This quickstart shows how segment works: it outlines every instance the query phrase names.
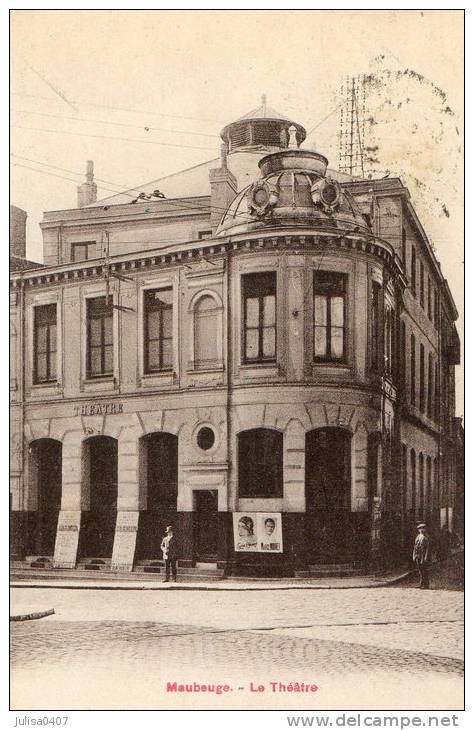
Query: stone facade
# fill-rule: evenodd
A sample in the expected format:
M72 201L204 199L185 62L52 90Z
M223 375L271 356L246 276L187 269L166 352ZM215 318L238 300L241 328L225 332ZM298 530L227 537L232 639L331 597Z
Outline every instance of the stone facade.
M129 571L140 561L160 560L159 542L166 523L177 526L182 564L215 563L230 573L291 574L316 562L352 562L364 567L392 559L403 561L416 519L430 520L435 530L453 489L443 454L446 431L454 415L455 308L437 262L399 180L357 181L315 171L323 158L297 149L276 153L266 165L286 165L303 198L326 182L337 184L338 206L317 204L306 215L295 198L299 216L276 203L271 213L235 213L236 204L218 221L244 179L241 149L208 166L208 188L204 190L194 170L182 172L183 198L130 205L119 196L78 209L46 213L43 226L46 268L12 275L11 311L12 479L11 484L12 550L15 557L48 555L57 567L74 568L80 559L105 559L114 570ZM282 489L278 495L245 496L240 486L239 435L250 430L281 433ZM258 273L274 276L276 350L268 361L250 361L245 355L244 278ZM344 276L344 356L335 362L315 359L314 277L320 272ZM145 292L171 290L171 365L159 371L146 370ZM273 554L234 551L232 513L279 513L283 529L283 551ZM103 377L89 377L88 301L102 297L113 302L111 371ZM35 310L47 304L56 306L55 377L38 383ZM347 500L341 514L310 506L313 480L317 490L332 484L327 450L339 443L334 462L346 460ZM429 279L430 304L422 302L410 279L412 249ZM200 305L205 299L214 336L205 343L213 359L199 362ZM73 243L91 242L88 261L71 261ZM267 150L250 146L247 165L274 149L276 117L272 121L272 141ZM285 150L292 135L291 122L282 119L281 147ZM107 483L112 500L98 505L95 492ZM420 343L433 374L420 375ZM416 337L415 367L411 365L408 344L413 333ZM59 471L56 504L51 493L54 468ZM334 541L327 536L340 522L344 530ZM311 452L311 435L317 432L324 435ZM275 194L281 204L289 188L280 187ZM411 450L415 451L415 484L410 469ZM318 458L324 459L324 479L318 477ZM241 215L234 228L229 216ZM381 298L374 311L373 292ZM446 321L444 342L440 322Z

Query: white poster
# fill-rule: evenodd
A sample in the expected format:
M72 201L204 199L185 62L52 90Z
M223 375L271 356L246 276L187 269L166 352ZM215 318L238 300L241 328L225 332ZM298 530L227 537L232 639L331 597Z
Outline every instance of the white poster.
M234 540L234 548L236 552L268 552L279 553L283 552L282 529L282 518L281 513L255 512L240 512L233 514Z

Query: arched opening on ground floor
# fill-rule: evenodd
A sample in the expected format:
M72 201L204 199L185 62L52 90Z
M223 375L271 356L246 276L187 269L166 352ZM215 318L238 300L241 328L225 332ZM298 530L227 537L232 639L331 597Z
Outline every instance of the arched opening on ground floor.
M306 434L305 447L306 542L306 562L311 563L324 563L329 564L355 562L364 558L368 547L369 525L368 513L351 512L351 433L345 429L333 427L326 427L310 431Z
M118 455L117 440L107 436L96 436L83 441L83 487L89 492L89 509L83 512L79 548L79 557L86 558L111 558L112 554L117 515L118 475Z
M140 484L146 496L146 510L141 512L136 554L136 560L160 560L162 556L160 546L167 525L173 525L176 530L177 514L178 470L178 437L172 433L160 432L155 432L142 437L139 444L140 464Z
M30 549L34 554L44 556L53 556L54 552L58 518L61 505L62 479L62 443L54 439L44 438L31 442L29 450L29 462L30 484L36 496L36 517L33 530L30 536Z

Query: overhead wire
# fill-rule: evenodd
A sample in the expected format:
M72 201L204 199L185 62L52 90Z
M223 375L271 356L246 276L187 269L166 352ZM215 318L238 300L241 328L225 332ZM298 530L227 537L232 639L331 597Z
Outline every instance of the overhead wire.
M196 212L199 208L209 213L213 211L225 213L229 209L221 206L200 205L199 203L191 203L187 205L178 199L171 199L165 198L160 201L156 200L146 201L146 203L155 203L160 202L174 206L173 212L177 213L189 210ZM12 163L14 166L24 168L42 174L64 179L77 184L79 181L69 177L38 169L18 163ZM56 169L71 173L78 176L83 174L63 168L51 165L19 156L11 154L22 159L28 159L33 162L52 167ZM134 199L137 197L128 192L129 188L125 191L119 191L103 186L97 186L101 189L114 193L118 195L123 194ZM234 214L237 217L242 218L242 222L250 222L255 219L244 212ZM380 237L384 240L400 240L400 236L396 234L387 234ZM110 243L118 245L128 243L136 243L136 241L126 241L123 240ZM153 243L162 244L166 241L160 240L160 241L146 243ZM387 219L391 219L391 216L386 215L381 217ZM172 243L177 241L174 239L165 242ZM100 209L108 206L102 206L98 205L97 208ZM368 234L372 237L376 237L375 234ZM115 183L109 183L113 185L122 185ZM351 231L347 231L346 235L351 233ZM438 241L445 240L437 238ZM139 187L134 190L138 191Z
M140 109L88 102L84 101L73 100L72 103L84 106L89 106L98 108L102 108L119 111L124 111L139 114L146 114L170 118L183 119L213 123L226 123L220 119L166 113L148 110L144 109ZM51 98L47 97L17 92L12 92L12 96L18 96L26 98L32 98L51 102Z
M108 125L139 129L147 131L157 131L189 135L200 136L210 138L219 138L219 135L202 133L193 131L178 130L174 128L164 128L151 126L147 124L142 125L119 122L108 120L89 119L81 117L67 116L59 114L44 113L31 110L16 109L9 110L14 113L35 115L43 117L54 118L70 121L75 121L88 123Z
M150 140L131 139L129 138L113 137L105 135L101 135L67 131L63 130L39 128L23 126L24 125L11 124L11 128L21 129L24 130L49 133L100 139L106 139L112 141L130 142L136 144L142 144L162 146L177 148L202 150L205 151L211 150L215 151L215 147L201 147L190 145L173 143L161 142Z

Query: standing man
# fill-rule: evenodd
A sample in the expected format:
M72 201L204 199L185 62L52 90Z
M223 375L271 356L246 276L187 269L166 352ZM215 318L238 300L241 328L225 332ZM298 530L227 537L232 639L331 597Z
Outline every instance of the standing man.
M426 531L426 524L422 522L417 524L417 529L418 533L415 539L413 553L413 561L415 562L419 576L419 588L425 589L429 588L428 566L430 543L430 541Z
M175 583L177 579L177 554L176 539L173 532L173 528L171 525L166 527L165 534L161 543L161 549L163 554L163 558L165 562L165 578L162 582L169 582L170 578L170 571L172 576L172 579Z

